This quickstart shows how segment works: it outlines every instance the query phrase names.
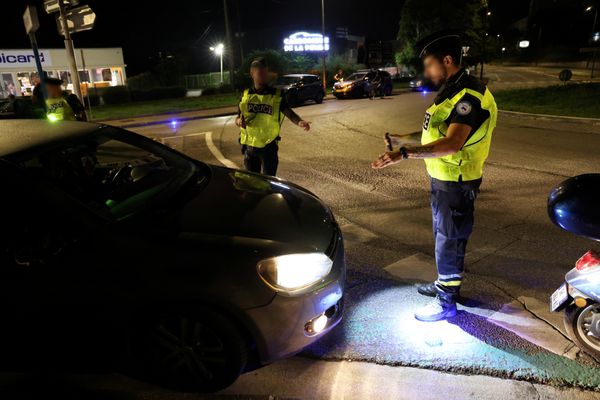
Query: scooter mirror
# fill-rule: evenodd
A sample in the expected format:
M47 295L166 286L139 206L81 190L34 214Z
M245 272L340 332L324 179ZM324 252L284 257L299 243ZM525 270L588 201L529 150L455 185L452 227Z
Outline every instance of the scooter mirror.
M566 230L577 235L600 241L600 174L586 174L570 178L563 182L552 190L548 199L548 214L553 223Z

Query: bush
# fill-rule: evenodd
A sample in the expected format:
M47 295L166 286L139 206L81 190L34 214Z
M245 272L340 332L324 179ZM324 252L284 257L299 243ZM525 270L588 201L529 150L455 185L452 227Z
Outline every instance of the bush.
M98 94L90 92L88 96L84 96L84 102L86 107L92 106L93 107L99 106L101 102L100 101L100 97Z
M202 95L213 95L217 94L218 91L216 87L209 87L202 90Z
M233 85L227 83L223 83L217 88L217 92L220 93L225 94L232 93L235 91Z
M131 90L131 97L133 101L141 101L156 100L185 97L187 90L182 87L155 87L148 90Z
M103 88L102 93L102 97L105 104L109 105L126 103L131 101L131 96L130 92L128 88L124 86L115 86L113 87L109 87Z

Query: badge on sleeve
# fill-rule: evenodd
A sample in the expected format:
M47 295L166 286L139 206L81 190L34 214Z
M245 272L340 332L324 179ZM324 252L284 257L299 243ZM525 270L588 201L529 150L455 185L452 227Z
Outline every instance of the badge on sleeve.
M464 100L459 102L458 102L455 108L457 113L462 116L465 116L471 113L472 109L472 104L469 102Z

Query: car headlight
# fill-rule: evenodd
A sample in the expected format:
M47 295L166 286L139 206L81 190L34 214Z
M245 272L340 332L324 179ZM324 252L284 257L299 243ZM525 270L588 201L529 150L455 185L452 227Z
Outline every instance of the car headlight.
M333 265L333 261L323 253L303 253L301 254L294 254L284 255L263 260L257 264L258 273L265 282L274 289L280 291L293 292L298 291L310 286L319 281L329 274Z

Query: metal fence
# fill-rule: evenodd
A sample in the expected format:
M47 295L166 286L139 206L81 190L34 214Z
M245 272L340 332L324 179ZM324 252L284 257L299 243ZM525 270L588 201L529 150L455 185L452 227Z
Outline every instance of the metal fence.
M210 87L218 87L221 83L221 76L220 72L212 72L214 73L201 74L189 75L185 75L184 78L185 88L189 90L198 89L204 89ZM228 84L229 80L229 72L224 70L223 82Z

